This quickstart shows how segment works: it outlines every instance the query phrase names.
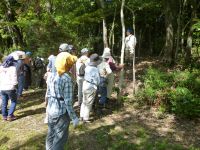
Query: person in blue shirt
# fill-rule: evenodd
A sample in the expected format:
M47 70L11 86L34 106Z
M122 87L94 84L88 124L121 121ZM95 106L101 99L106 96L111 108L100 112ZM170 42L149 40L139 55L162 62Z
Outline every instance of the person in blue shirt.
M56 58L55 64L56 70L56 74L52 74L47 80L47 92L48 102L47 106L48 122L48 131L46 139L46 150L64 150L64 145L66 144L68 137L68 133L69 129L70 119L71 119L75 128L79 124L79 120L72 106L73 92L72 87L72 79L69 74L70 69L76 61L77 57L72 55L67 52L63 52L59 54L58 54Z

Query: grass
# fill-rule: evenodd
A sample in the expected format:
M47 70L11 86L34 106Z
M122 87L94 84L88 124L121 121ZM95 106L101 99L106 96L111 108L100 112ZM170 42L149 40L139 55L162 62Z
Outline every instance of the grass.
M134 112L132 108L127 110L129 104L125 104L123 108L117 109L113 106L111 110L101 118L97 118L90 124L80 124L75 130L70 124L70 133L68 142L65 149L68 150L183 150L187 149L194 150L199 150L197 142L191 143L192 147L190 144L185 144L184 140L182 141L177 141L171 134L162 135L162 133L157 130L157 127L153 127L149 125L147 121L140 119L144 114L139 114ZM45 149L45 139L47 132L47 125L43 123L45 115L45 108L44 99L45 91L39 90L34 91L32 90L25 94L25 96L20 102L17 107L16 114L18 119L12 122L0 121L0 150L40 150Z

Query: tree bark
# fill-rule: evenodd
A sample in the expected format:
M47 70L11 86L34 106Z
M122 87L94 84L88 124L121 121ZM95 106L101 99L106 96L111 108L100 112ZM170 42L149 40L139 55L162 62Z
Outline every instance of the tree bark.
M114 29L115 25L116 11L116 6L115 8L114 16L113 20L110 32L109 37L109 45L111 48L112 53L113 53L114 39L113 40L114 36Z
M103 17L103 38L104 48L107 47L108 47L108 38L107 29L107 25L105 15ZM104 2L103 0L100 0L100 4L102 9L104 10L105 7Z
M197 0L193 0L195 1L192 1L191 6L192 11L191 16L192 19L191 20L189 30L187 37L186 53L185 61L187 65L191 63L192 51L191 53L192 49L192 43L193 37L192 39L193 31L194 29L192 27L194 23L193 18L196 18L196 13L197 7L198 5Z
M124 64L124 57L125 41L125 30L124 15L124 8L125 0L122 0L121 7L120 15L121 19L122 29L122 41L121 54L120 63L123 64ZM122 92L123 87L124 75L124 69L122 68L120 72L119 87L118 100L121 100L122 94L123 90Z
M173 53L174 36L173 19L173 15L171 7L171 1L173 0L165 0L165 18L166 34L166 38L164 48L164 52L162 60L170 63L171 65L172 61Z

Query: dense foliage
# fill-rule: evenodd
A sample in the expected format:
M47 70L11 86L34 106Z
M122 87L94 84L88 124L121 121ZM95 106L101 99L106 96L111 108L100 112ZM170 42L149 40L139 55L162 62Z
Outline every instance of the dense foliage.
M76 46L78 50L86 46L102 54L103 44L103 32L102 19L105 18L107 27L109 40L108 43L110 47L113 47L113 51L115 55L119 55L121 47L121 36L122 34L120 16L120 12L121 0L38 0L32 1L28 0L2 0L0 3L0 51L2 54L6 54L16 49L29 50L33 51L37 55L41 55L45 56L52 52L57 50L58 45L63 42L67 42ZM190 54L190 43L192 43L195 50L195 54L199 56L199 37L200 33L199 12L199 0L181 0L177 1L169 0L126 0L124 13L125 15L125 22L126 28L135 27L135 32L137 39L136 55L139 56L163 56L175 62L178 60L176 56L181 56L178 58L191 58ZM172 33L169 41L168 36L168 32ZM168 24L172 24L171 28L169 28ZM192 41L190 39L190 34L192 37ZM172 45L168 45L171 41ZM102 2L104 7L101 6ZM173 18L170 18L171 14Z
M200 95L199 91L200 87L200 71L196 69L180 71L164 71L154 68L150 67L147 71L143 78L144 82L144 86L142 90L138 92L137 99L138 97L140 102L146 103L154 107L156 107L160 110L164 112L172 112L182 116L193 117L198 117L200 114Z

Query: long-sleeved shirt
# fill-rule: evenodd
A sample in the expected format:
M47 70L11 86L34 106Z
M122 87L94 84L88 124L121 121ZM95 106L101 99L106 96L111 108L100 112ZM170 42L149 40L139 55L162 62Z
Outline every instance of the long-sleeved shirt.
M136 38L134 35L131 34L129 35L125 38L126 50L134 50L136 45L136 41L137 43Z
M87 66L89 62L90 61L88 57L84 55L83 55L77 60L76 65L76 76L79 76L79 70L83 62L86 66Z
M76 116L75 112L72 106L72 94L73 96L72 89L72 80L70 76L66 73L65 73L60 76L58 74L52 75L50 77L47 82L48 89L47 94L48 100L47 111L48 115L55 117L59 117L59 116L64 114L67 112L72 120L73 120L77 117Z
M85 82L83 84L83 89L87 90L86 89L90 90L88 89L93 88L97 89L98 84L99 86L100 81L100 77L99 72L97 67L88 65L87 67L86 65L85 72L85 77L84 75Z
M52 55L51 56L49 59L49 62L47 66L47 71L49 68L52 73L56 73L55 63L56 59L56 56Z
M112 71L110 67L109 63L105 62L107 61L103 61L97 66L99 71L100 76L106 78L111 72L112 74Z
M7 68L5 68L2 66L0 66L0 90L13 90L15 89L17 84L18 84L17 77L17 71L15 66L11 66Z

